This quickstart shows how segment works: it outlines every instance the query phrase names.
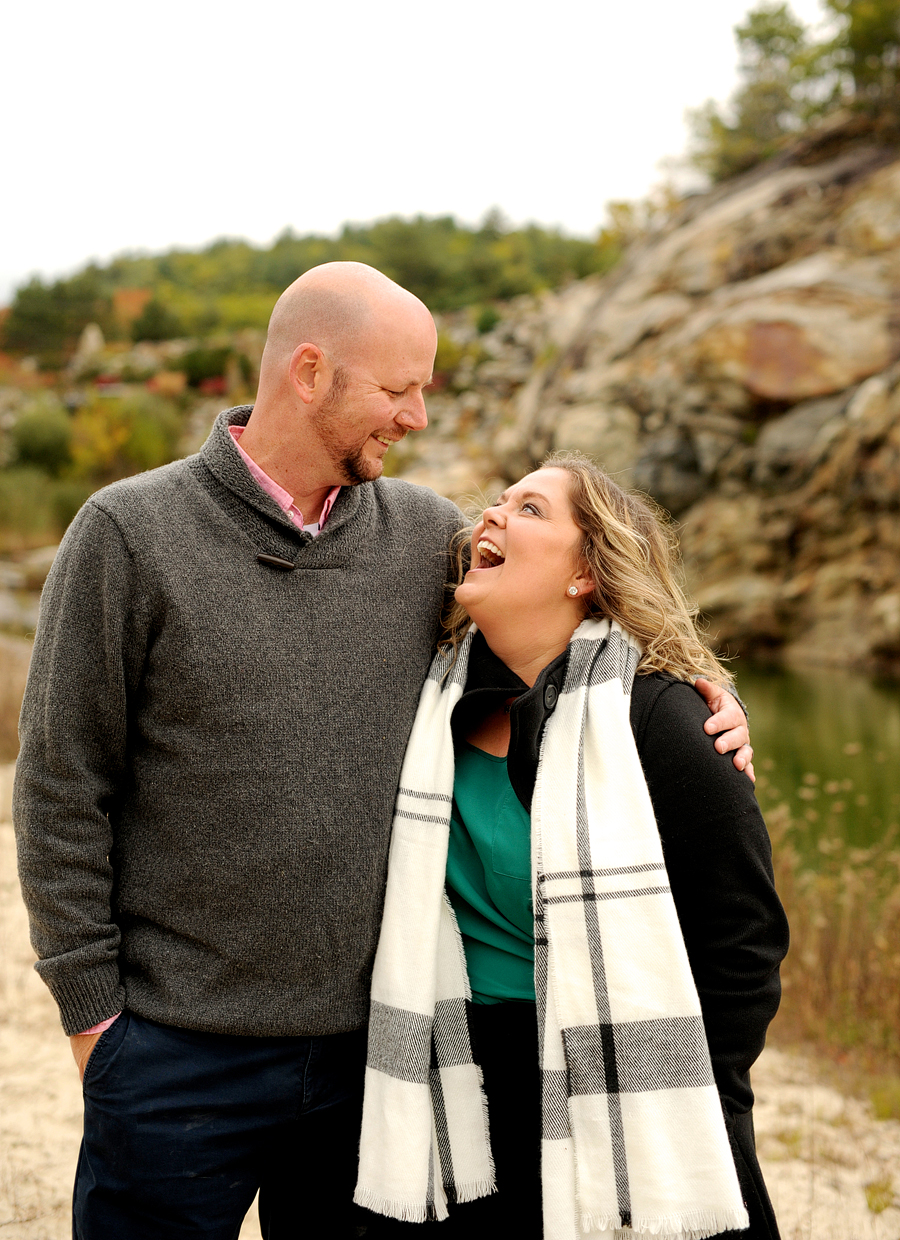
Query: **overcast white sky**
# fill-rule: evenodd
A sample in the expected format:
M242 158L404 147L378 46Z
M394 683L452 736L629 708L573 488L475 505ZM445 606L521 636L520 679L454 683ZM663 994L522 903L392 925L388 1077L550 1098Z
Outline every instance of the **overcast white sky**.
M531 220L591 236L602 221L605 201L642 196L663 177L658 161L685 150L684 110L711 97L724 100L735 85L736 53L731 29L751 7L747 0L518 0L460 0L438 4L423 0L317 0L199 3L195 0L159 0L149 6L115 0L35 0L10 6L4 20L5 52L0 77L4 177L0 304L33 272L52 277L123 251L192 247L226 234L266 244L283 230L332 233L346 220L365 222L389 214L451 214L473 223L496 205L515 223ZM821 20L819 0L792 0L794 12L809 23Z

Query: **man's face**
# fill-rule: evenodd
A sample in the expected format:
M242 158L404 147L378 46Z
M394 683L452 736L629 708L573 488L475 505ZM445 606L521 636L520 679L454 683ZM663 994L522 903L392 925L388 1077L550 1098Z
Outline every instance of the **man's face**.
M382 475L384 459L392 443L399 442L409 431L423 429L427 424L423 390L431 381L436 342L433 324L418 319L408 324L392 324L391 329L371 332L349 361L334 367L331 383L314 416L314 424L321 443L338 471L336 481L352 485L372 481Z

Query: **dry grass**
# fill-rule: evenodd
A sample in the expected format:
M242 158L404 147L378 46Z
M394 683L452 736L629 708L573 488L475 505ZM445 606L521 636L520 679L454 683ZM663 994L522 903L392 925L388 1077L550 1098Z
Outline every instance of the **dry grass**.
M15 759L18 751L17 722L31 654L31 643L25 639L0 633L0 762L7 762Z
M783 967L784 1001L774 1030L778 1041L810 1044L840 1067L845 1084L851 1078L870 1095L881 1115L900 1117L900 848L891 831L880 843L865 849L856 848L839 839L823 836L817 843L821 855L814 867L803 859L794 842L794 825L784 805L766 815L773 842L778 887L792 926L792 949Z

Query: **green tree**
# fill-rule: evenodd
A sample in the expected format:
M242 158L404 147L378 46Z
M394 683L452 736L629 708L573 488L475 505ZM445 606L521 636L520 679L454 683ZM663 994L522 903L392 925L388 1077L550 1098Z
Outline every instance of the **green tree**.
M900 121L900 0L823 0L824 8L839 20L839 28L834 38L818 43L785 3L768 2L751 11L743 24L734 29L739 46L741 85L724 111L712 100L688 115L693 134L693 162L717 182L753 166L778 151L785 141L815 118L844 107L863 109L879 118Z
M846 70L852 79L852 89L855 103L871 110L897 113L900 90L900 0L824 0L826 7L841 20L842 28L834 44L834 63Z
M155 297L146 303L140 316L132 322L131 331L132 341L159 341L173 339L183 334L184 330L180 319L169 307Z
M98 322L107 337L115 331L111 296L99 269L93 265L71 278L47 285L37 277L18 290L3 328L3 345L10 350L34 354L52 364L75 347L82 330L90 322Z
M786 137L799 131L814 115L830 106L830 95L821 88L829 70L826 64L827 47L813 43L805 26L793 14L786 3L764 3L749 12L743 24L734 28L740 55L739 71L742 82L732 99L726 115L713 100L688 115L694 138L693 162L717 182L753 166L774 153Z

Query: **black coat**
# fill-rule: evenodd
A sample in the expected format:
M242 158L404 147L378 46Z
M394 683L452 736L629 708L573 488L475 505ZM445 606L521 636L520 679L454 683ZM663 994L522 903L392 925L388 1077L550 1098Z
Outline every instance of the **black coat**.
M755 1152L749 1070L764 1047L766 1031L780 1001L779 966L788 949L788 923L774 887L769 838L749 779L735 768L730 754L720 755L702 726L710 714L702 698L686 683L655 673L635 678L631 699L631 726L656 816L673 896L701 1005L714 1074L751 1223L750 1231L739 1234L761 1240L779 1236ZM479 633L473 643L465 692L453 713L454 738L461 739L481 717L512 696L508 776L524 808L530 809L544 724L554 709L564 681L567 655L558 656L529 688L492 653Z

